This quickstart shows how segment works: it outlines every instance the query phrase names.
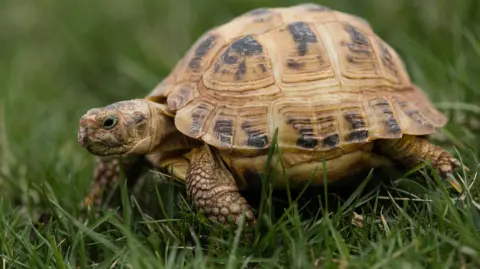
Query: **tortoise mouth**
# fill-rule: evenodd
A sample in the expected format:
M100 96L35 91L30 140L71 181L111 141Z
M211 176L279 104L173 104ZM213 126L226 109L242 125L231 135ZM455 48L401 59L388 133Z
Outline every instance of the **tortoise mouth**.
M94 142L93 141L83 147L89 152L89 153L100 156L116 155L125 153L127 151L123 145L119 144L110 144L107 142L102 141Z
M84 148L90 153L96 155L103 156L110 155L119 154L123 153L127 151L123 144L117 142L99 139L97 140L92 138L90 134L87 129L81 129L78 134L78 141L80 145Z

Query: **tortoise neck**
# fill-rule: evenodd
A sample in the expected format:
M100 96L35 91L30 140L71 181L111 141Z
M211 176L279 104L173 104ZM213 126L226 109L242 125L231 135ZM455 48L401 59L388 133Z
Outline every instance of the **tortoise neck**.
M150 152L154 153L167 154L179 151L186 151L198 146L200 143L198 140L188 137L179 131L176 127L174 121L174 115L169 114L165 105L160 103L152 103L152 113L156 119L152 125L153 132L152 143Z

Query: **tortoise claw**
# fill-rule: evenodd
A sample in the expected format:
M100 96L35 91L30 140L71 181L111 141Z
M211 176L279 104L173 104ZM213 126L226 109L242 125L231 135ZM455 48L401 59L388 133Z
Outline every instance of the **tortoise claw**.
M463 189L461 186L460 182L457 180L453 174L449 172L450 173L446 173L445 178L450 184L458 193L462 193Z
M462 164L459 160L455 158L451 158L451 162L454 166L454 168L462 168L464 171L469 172L470 172L470 169L466 166Z
M463 168L465 172L469 172L470 170L457 159L452 157L450 157L447 162L442 163L438 168L439 175L451 185L458 193L462 193L463 190L461 182L454 176L453 171L459 168Z

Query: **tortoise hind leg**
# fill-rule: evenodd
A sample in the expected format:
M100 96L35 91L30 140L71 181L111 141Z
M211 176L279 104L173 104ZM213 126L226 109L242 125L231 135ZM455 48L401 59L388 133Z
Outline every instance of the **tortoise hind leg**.
M237 224L243 214L245 214L245 219L248 224L252 224L256 221L252 210L246 199L240 194L234 178L223 162L209 146L205 145L204 147L195 150L192 156L191 163L186 175L187 192L190 199L192 199L197 210L205 214L207 218L212 219L224 224Z
M426 161L431 163L432 167L437 171L442 178L450 183L458 192L462 192L462 187L453 174L453 171L457 168L461 166L460 162L456 159L451 154L441 147L430 142L426 139L417 136L405 135L400 139L377 140L377 145L382 154L386 155L408 167L412 167L420 164Z

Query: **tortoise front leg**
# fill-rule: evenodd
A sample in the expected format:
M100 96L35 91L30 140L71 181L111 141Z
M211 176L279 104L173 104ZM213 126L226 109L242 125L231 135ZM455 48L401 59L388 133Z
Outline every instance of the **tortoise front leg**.
M197 210L205 214L209 219L216 220L221 223L226 224L239 223L240 218L244 213L247 224L253 224L255 220L254 214L246 199L240 194L234 178L218 155L207 145L202 148L197 150L193 153L191 163L187 173L186 181L188 197L193 200Z
M441 147L433 144L426 139L417 136L405 135L400 139L378 140L379 150L385 155L386 155L408 167L412 167L420 164L426 161L431 163L432 167L437 171L442 178L450 183L458 192L462 192L462 187L453 174L455 169L461 166L461 163L456 159L451 154Z
M140 176L143 169L146 165L146 162L143 156L131 156L126 158L122 158L115 156L102 156L100 157L95 157L94 176L88 193L81 205L82 208L97 209L105 202L105 194L106 194L114 190L118 185L121 167L127 179L127 189L131 190Z

